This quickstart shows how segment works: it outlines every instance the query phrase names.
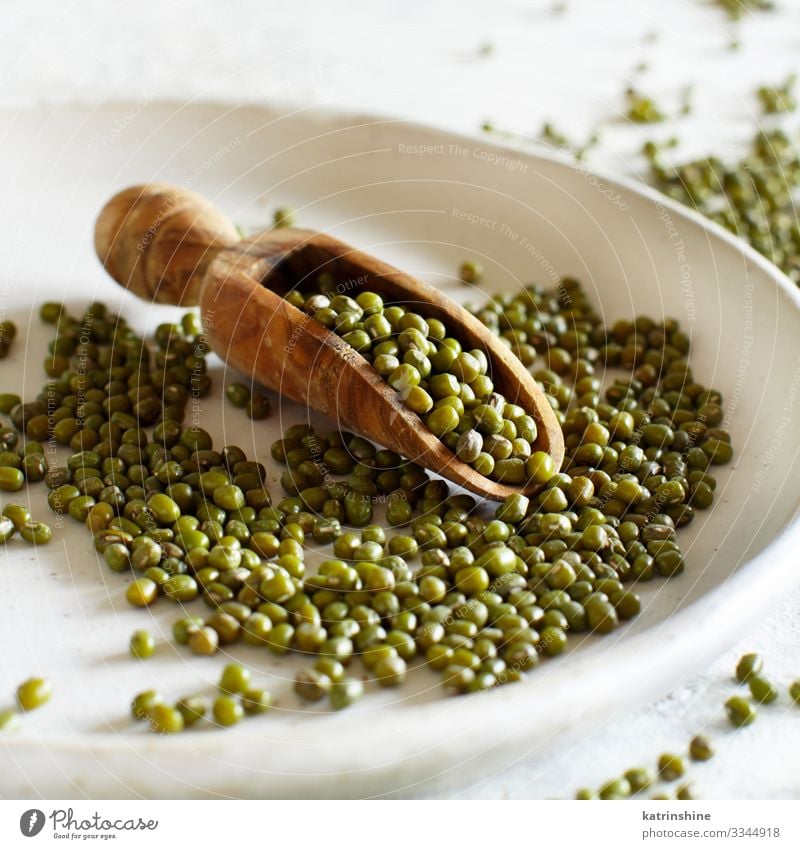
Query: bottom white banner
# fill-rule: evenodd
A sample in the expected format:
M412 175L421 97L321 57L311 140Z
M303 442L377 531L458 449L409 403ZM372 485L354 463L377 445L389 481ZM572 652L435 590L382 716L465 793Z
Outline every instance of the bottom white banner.
M57 841L111 841L120 846L182 847L190 840L203 849L219 840L255 839L266 849L274 845L324 846L331 849L345 844L356 847L377 845L382 849L407 849L411 840L427 846L458 844L459 849L509 845L537 847L549 844L565 847L590 846L596 849L636 846L671 847L715 846L726 847L800 846L800 802L713 802L691 803L652 802L612 804L559 801L175 801L22 801L0 801L0 847L35 846Z

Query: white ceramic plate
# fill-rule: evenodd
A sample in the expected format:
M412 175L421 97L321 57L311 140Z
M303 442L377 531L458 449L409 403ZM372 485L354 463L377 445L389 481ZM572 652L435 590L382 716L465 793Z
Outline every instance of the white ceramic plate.
M713 226L644 190L584 172L560 161L404 123L308 112L281 115L259 107L132 103L3 111L0 139L4 175L0 309L22 328L11 356L0 364L2 386L32 397L40 387L46 334L30 307L48 297L79 307L95 297L122 306L142 329L174 314L128 297L107 279L92 254L93 217L111 193L134 182L156 179L181 183L212 198L239 223L265 227L276 205L295 206L303 225L327 230L446 289L453 297L480 299L452 279L459 262L470 255L484 264L489 291L508 291L533 280L550 285L558 275L576 275L609 320L638 313L679 318L691 334L696 376L723 391L737 454L734 465L721 472L716 505L682 534L689 564L684 576L646 586L642 616L605 639L588 640L520 684L470 698L444 699L433 675L422 669L398 692L372 692L352 710L333 716L302 706L290 690L296 662L236 648L276 696L277 710L226 731L198 731L170 739L153 736L129 720L127 707L132 694L154 685L173 698L214 684L223 659L194 658L168 641L175 609L163 602L143 614L124 603L124 579L99 563L84 529L74 524L58 528L52 545L38 552L14 540L0 560L0 704L10 700L16 683L34 672L49 676L55 691L49 706L25 718L21 731L0 736L0 794L6 797L342 796L425 793L512 763L624 706L668 689L677 678L730 644L796 577L797 529L790 526L798 505L800 425L796 409L800 376L800 297L775 268ZM256 425L219 400L225 367L215 361L216 390L201 412L201 422L219 439L240 444L262 461L281 427L305 415L292 404L282 404L273 419ZM158 654L145 664L127 658L130 631L145 625L160 635ZM42 486L31 489L35 513L50 521Z

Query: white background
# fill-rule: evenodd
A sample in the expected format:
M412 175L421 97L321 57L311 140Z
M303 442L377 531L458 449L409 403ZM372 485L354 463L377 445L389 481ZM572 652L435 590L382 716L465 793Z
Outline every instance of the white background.
M477 133L482 120L533 138L547 119L578 144L599 125L603 140L588 162L599 168L630 176L644 166L638 151L646 138L678 136L681 157L719 150L735 153L752 135L759 120L756 86L781 81L800 59L800 3L779 0L779 12L751 16L734 26L720 9L705 0L637 1L569 0L561 12L550 2L446 2L442 0L332 3L275 0L179 3L40 0L32 4L3 3L3 39L0 54L0 98L7 102L72 99L86 101L124 97L279 102L389 113ZM531 761L453 793L462 797L569 798L577 786L596 784L632 765L651 765L662 750L683 750L690 736L705 727L720 751L715 760L692 771L700 793L709 798L800 798L800 771L789 753L798 751L800 708L789 707L785 686L800 675L800 596L795 592L771 617L703 675L687 679L656 703L634 712L626 709L570 747L554 745ZM784 692L781 704L761 709L760 720L743 734L729 733L720 707L733 688L731 672L739 653L754 649L765 655L770 676ZM653 96L665 110L677 116L684 87L694 84L694 113L654 128L631 126L624 119L624 89L632 83Z

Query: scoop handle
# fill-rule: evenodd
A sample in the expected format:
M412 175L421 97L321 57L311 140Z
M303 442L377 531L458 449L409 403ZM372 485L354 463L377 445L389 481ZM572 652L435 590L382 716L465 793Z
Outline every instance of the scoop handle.
M198 304L206 270L219 251L237 243L240 238L233 223L202 196L186 189L166 183L149 183L128 188L118 193L105 204L96 221L94 239L97 256L111 276L121 285L145 300L187 306Z

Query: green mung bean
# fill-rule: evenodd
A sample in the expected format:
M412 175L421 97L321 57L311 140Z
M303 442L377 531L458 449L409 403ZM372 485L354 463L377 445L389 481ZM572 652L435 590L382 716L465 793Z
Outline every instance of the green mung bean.
M244 709L240 701L233 696L227 695L220 695L214 701L212 710L214 721L219 725L225 727L231 726L238 723L244 716Z
M753 675L748 678L748 685L752 696L756 703L761 704L767 704L776 700L778 696L778 691L769 681L759 676Z
M250 682L251 674L249 670L240 664L236 663L229 663L224 668L218 684L220 691L224 693L233 694L241 693L248 688Z
M157 690L149 690L137 694L132 701L131 706L131 713L134 719L139 720L146 720L155 706L164 703L163 697Z
M725 704L726 713L731 724L737 727L743 727L750 724L756 720L756 708L746 699L739 696L735 696L728 699Z
M699 734L692 738L689 747L689 752L692 759L696 761L705 761L710 759L714 754L713 748L709 740L705 735Z
M349 707L357 701L363 696L364 689L363 684L360 680L352 678L346 678L344 680L332 683L329 693L329 700L331 708L335 710L340 710Z
M275 228L293 227L296 223L296 217L295 212L293 209L286 207L282 207L275 210L273 218Z
M18 686L16 694L17 701L20 708L25 711L30 711L42 706L50 699L52 692L52 688L50 684L46 679L34 677L26 680Z
M272 698L270 693L266 689L249 687L241 693L241 704L245 713L253 715L268 712L272 706Z
M650 771L642 767L629 769L625 772L624 777L628 782L632 793L637 793L648 788L652 785L654 779Z
M685 769L683 759L679 756L674 754L666 753L660 756L658 760L658 769L660 777L666 781L671 781L675 780L683 775Z
M185 723L183 713L176 707L171 706L164 703L159 703L153 705L148 711L147 716L147 720L152 731L156 733L167 734L178 733L183 731Z
M19 533L26 542L36 545L44 545L50 542L52 538L52 529L45 523L38 521L32 521L24 523L19 529Z
M182 716L183 720L185 726L190 726L205 717L209 711L208 701L205 697L194 695L184 697L177 702L175 706Z
M462 282L473 285L481 282L484 273L481 265L475 261L467 260L462 263L459 268L459 277Z
M155 641L151 634L145 630L141 629L134 632L130 638L129 647L130 652L133 656L142 659L150 658L154 653L155 649Z
M742 656L738 662L736 668L736 678L743 683L747 683L753 676L758 676L763 668L763 661L756 653L750 653Z
M631 795L632 789L627 778L623 777L619 777L609 781L602 786L599 791L599 798L603 800L618 800L627 798Z
M19 713L11 708L5 708L0 710L0 731L12 731L17 729L21 723Z

